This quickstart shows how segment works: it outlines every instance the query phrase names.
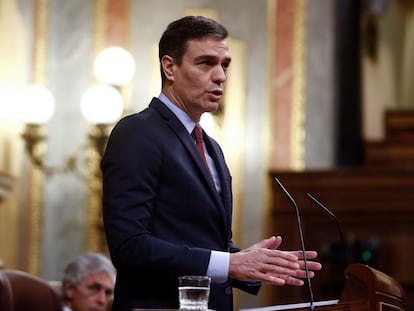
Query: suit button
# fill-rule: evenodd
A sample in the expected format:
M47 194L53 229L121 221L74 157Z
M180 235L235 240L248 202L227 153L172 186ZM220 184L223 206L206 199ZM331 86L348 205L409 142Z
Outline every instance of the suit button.
M231 287L227 286L225 289L225 294L229 296L230 295L232 294L232 290Z

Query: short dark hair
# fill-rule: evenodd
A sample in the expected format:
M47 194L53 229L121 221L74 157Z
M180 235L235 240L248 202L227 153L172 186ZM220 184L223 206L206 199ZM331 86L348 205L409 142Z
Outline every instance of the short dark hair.
M186 16L170 23L162 35L159 42L159 54L160 66L161 64L161 60L164 55L168 55L174 59L177 64L181 64L183 56L186 50L188 41L194 39L199 39L207 37L212 37L221 40L225 39L228 35L226 28L214 20L203 16ZM163 83L165 80L165 76L161 66L161 77Z

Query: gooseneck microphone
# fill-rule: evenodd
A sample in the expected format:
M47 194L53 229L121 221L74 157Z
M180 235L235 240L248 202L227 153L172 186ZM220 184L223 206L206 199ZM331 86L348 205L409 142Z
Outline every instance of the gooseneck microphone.
M301 250L302 252L305 265L305 269L307 284L309 292L310 306L310 310L313 311L314 309L314 302L313 291L311 281L309 275L308 263L306 255L306 251L302 229L301 220L298 206L293 198L290 194L282 184L276 176L275 180L286 195L289 199L293 206L294 206L296 215L296 220L298 227L299 234L301 246Z
M347 242L343 233L342 227L338 219L334 213L325 206L313 196L309 193L307 193L307 196L318 206L333 219L336 223L340 237L341 245L343 250L345 263L347 265L349 264L349 260L347 248Z

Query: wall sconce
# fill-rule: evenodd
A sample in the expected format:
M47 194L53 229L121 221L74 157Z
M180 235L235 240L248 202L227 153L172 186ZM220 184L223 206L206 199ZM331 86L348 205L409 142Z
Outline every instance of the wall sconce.
M53 115L55 103L53 95L49 90L42 86L31 86L25 87L18 97L20 101L18 104L21 108L23 114L22 119L25 123L25 127L22 137L25 142L26 149L33 163L47 175L62 172L72 171L78 175L84 175L77 167L77 160L78 152L74 152L69 155L62 166L56 167L47 166L44 162L46 151L46 140L47 134L45 125ZM118 90L112 86L100 84L89 87L81 97L80 109L84 118L91 123L89 135L89 146L101 156L105 147L111 126L120 116L123 110L123 102L122 97ZM79 147L75 150L82 150Z
M131 80L135 72L135 62L131 54L126 50L120 47L111 47L102 51L96 58L93 66L96 79L101 83L89 86L80 98L80 109L83 116L91 125L88 136L88 145L95 153L101 157L104 151L111 127L122 114L124 109L123 99L120 91L122 86ZM77 166L77 158L82 148L78 148L68 156L63 165L59 167L52 167L45 165L44 160L46 152L46 139L47 135L45 125L53 115L55 106L55 100L53 95L46 87L34 85L25 88L18 96L19 104L21 108L22 120L26 125L22 136L25 142L26 149L33 163L46 174L50 174L71 171L85 178L85 174Z
M54 113L55 105L55 99L53 95L46 87L38 85L28 85L16 94L16 103L19 108L19 118L26 123L25 129L22 136L25 141L27 150L35 166L44 167L44 158L46 151L46 146L45 142L46 134L46 129L44 126L50 119Z
M92 124L89 134L89 138L90 144L97 153L102 157L112 124L120 117L123 111L123 102L122 97L118 90L112 86L104 84L99 84L90 87L85 91L81 98L81 102L80 106L83 117Z

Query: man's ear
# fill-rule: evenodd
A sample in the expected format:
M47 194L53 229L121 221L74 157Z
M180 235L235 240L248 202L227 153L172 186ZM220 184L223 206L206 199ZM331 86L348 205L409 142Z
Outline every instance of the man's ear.
M65 282L61 285L65 288L64 289L67 297L70 301L73 297L73 292L74 292L76 288L69 282Z
M167 79L173 81L174 79L174 70L175 64L174 60L171 56L165 55L164 55L161 60L161 63L162 69Z

